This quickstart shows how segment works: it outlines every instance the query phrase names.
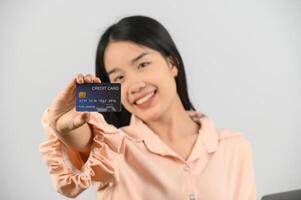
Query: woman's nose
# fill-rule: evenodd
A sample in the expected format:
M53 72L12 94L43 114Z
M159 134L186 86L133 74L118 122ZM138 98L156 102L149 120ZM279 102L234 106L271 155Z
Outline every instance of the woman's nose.
M146 83L144 82L139 82L141 83L133 84L130 89L131 94L136 94L134 93L140 92L140 90L144 88L146 85Z

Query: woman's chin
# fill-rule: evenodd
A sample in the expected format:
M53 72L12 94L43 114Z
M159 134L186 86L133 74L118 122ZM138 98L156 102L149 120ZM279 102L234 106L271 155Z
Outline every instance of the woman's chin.
M140 111L140 110L135 112L135 115L142 119L144 121L154 121L159 118L160 114L161 116L160 109L155 108L151 108L153 109L145 110Z

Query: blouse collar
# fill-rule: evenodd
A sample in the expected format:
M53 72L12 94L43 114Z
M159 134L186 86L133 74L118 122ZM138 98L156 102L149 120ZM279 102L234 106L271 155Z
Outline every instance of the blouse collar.
M156 153L162 155L166 155L172 153L168 147L162 142L157 134L145 124L145 122L136 115L132 114L131 117L129 126L125 127L125 131L127 132L129 136L139 141L144 141L147 147L151 152ZM205 154L211 153L216 151L218 146L218 140L219 140L217 131L211 119L205 114L201 113L203 115L196 120L200 125L200 129L198 130L199 136L198 134L197 140L189 157L189 159L195 159ZM188 112L198 112L189 110L191 111Z

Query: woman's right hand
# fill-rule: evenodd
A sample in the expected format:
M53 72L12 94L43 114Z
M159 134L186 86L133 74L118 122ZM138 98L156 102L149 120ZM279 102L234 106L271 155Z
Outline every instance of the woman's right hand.
M80 84L89 83L101 83L100 79L90 74L85 75L81 74L77 74L68 84L62 91L57 94L52 103L50 107L48 115L50 124L56 131L60 133L64 133L69 132L77 128L78 128L90 120L90 112L77 112L75 109L76 85L76 83Z

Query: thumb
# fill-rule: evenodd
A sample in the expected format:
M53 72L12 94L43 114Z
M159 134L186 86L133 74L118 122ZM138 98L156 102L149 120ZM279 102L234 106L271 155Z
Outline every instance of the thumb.
M90 117L90 113L88 112L83 112L85 113L81 113L81 114L76 116L73 120L73 129L75 129L81 126L87 122L89 121Z

